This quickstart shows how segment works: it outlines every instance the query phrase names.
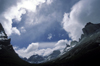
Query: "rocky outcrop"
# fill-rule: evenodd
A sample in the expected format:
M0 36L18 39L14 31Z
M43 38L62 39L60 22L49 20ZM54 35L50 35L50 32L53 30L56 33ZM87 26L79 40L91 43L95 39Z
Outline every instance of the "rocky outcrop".
M84 36L90 35L94 33L99 31L100 29L100 24L94 24L90 22L88 23L87 23L85 27L82 29L84 34Z
M79 43L77 41L72 41L70 44L72 48L74 46Z
M88 22L82 30L83 32L83 34L82 34L80 39L78 40L80 41L85 37L86 37L95 33L99 31L100 31L100 23L98 24L94 24L90 22Z
M6 49L15 53L15 52L11 44L10 43L11 39L8 39L8 37L4 30L4 29L1 23L0 24L0 50Z
M5 32L3 27L1 23L0 24L0 34L2 34L3 32L4 36L1 35L0 38L8 38L6 33Z
M10 43L11 39L9 39L7 35L4 30L4 29L1 24L0 22L0 66L29 66L30 64L29 63L25 61L20 58L19 57L15 51L14 51L13 47Z
M46 66L96 66L100 65L100 61L99 63L100 57L100 23L98 24L93 24L89 22L89 24L88 22L84 28L83 29L83 33L85 33L81 35L81 39L82 39L80 42L72 41L70 45L72 44L72 45L76 43L77 45L69 50L69 51L65 53L61 56L55 60L51 61L51 64L50 61L47 65L43 64Z

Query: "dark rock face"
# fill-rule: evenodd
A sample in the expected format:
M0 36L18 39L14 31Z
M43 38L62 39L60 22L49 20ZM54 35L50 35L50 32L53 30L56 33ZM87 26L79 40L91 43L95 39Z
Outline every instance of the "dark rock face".
M84 28L83 29L83 33L85 33L81 35L81 39L79 40L83 40L79 42L75 41L72 41L71 43L72 45L76 43L77 45L69 50L69 51L64 54L55 60L51 61L51 64L50 61L47 65L45 64L41 65L44 66L96 66L100 65L100 61L99 63L100 57L100 23L98 24L92 24L90 21L89 24L88 22Z
M83 29L82 28L83 33L80 38L79 40L80 42L83 38L95 33L99 31L100 31L100 23L98 24L94 24L90 22L88 22Z
M28 63L28 59L25 57L20 59L27 61Z
M2 26L0 22L0 46L1 50L4 49L6 49L10 51L15 52L11 44L10 43L11 39L8 39L8 37L4 30L3 26Z
M83 38L84 38L85 35L86 37L87 35L86 39L83 40L83 42L79 42L79 44L78 45L74 47L69 51L63 55L57 58L56 59L49 62L44 63L40 64L30 64L24 61L18 57L18 56L13 49L11 44L10 43L10 38L9 40L5 34L5 36L1 36L0 39L1 37L0 42L0 66L99 66L100 64L100 60L99 62L100 58L100 24L96 24L88 23L85 27L84 29L83 27L83 32L84 34L80 37ZM38 55L35 55L31 56L28 60L33 61L33 60L37 62L39 62L36 60L41 59L39 60L44 60L44 58ZM59 50L55 50L54 52L47 57L46 58L50 57L48 58L51 58L49 59L57 57L60 53L60 51ZM87 36L88 35L93 35L92 38L92 40L90 36ZM75 43L77 43L77 41L73 41L72 44ZM1 27L0 29L2 30L1 32L0 30L1 34L3 30L2 29ZM26 60L28 59L24 58ZM97 32L99 33L96 33Z
M29 66L30 64L20 58L19 57L15 51L14 50L11 44L10 43L11 39L8 39L8 37L4 30L4 29L1 24L0 22L0 66Z
M6 33L5 32L3 27L1 23L0 24L0 34L3 33L4 33L5 36L0 36L0 38L8 38Z
M92 34L98 31L99 29L100 31L100 24L94 24L90 22L86 24L86 26L82 29L85 36Z

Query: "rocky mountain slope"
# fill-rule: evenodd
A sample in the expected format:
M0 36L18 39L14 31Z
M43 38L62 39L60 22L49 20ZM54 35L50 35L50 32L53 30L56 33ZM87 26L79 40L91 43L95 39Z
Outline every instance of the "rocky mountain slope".
M92 66L90 65L95 66L99 66L100 64L99 65L100 55L100 24L93 24L89 22L89 24L88 22L84 28L83 27L83 31L84 35L83 33L82 36L79 42L75 42L77 43L74 47L69 49L69 51L68 51L58 58L50 62L43 64L41 65L46 66L46 65L51 66Z
M15 52L11 44L10 43L11 39L8 39L8 38L1 24L0 25L0 66L28 66L32 65L28 63L29 62L24 61L20 58L19 57Z
M61 54L60 50L54 50L53 53L49 54L51 55L45 56L41 56L37 54L36 55L32 55L31 57L27 59L28 58L21 58L24 60L28 62L34 64L32 63L37 64L42 63L52 60L56 58Z
M73 43L71 44L76 46L72 47L67 51L60 56L55 59L52 60L44 63L38 64L31 64L19 58L18 56L13 49L11 44L10 43L10 39L8 39L8 38L5 34L4 30L1 28L0 30L1 34L0 32L1 35L2 33L3 32L5 36L1 36L0 39L0 66L99 66L100 64L99 65L100 61L99 63L100 57L100 24L93 24L89 22L90 23L87 23L85 27L81 30L83 30L83 33L81 37L79 42L74 41L70 43ZM1 27L3 26L0 26L0 28Z

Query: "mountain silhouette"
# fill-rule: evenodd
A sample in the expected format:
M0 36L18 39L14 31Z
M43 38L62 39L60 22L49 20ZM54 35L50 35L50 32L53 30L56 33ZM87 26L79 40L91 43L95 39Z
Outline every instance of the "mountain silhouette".
M79 42L75 41L73 41L72 40L71 45L75 45L73 47L69 46L70 47L68 51L66 51L61 55L58 57L54 59L43 63L37 64L31 64L21 59L18 55L14 50L12 45L10 43L11 39L9 39L7 35L4 30L4 29L0 23L0 66L99 66L100 64L99 65L100 55L100 24L94 24L90 22L89 23L88 22L82 30L83 30L83 33L81 37L80 36L80 40ZM59 54L61 53L57 50L58 51L54 51L52 55L51 53L51 57L56 57L57 55L55 54ZM38 60L34 58L38 56L36 54L35 56L31 56L30 59L31 60L36 60L36 61ZM41 59L39 60L43 60L44 59L39 56Z

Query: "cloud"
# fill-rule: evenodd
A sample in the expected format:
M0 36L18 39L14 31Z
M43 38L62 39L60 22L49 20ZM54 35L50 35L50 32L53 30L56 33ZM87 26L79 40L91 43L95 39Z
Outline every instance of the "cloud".
M17 8L14 8L14 6L16 6L17 2L15 1L15 5L14 4L12 6L9 6L7 7L6 5L7 5L7 4L5 5L6 6L6 8L10 8L5 10L3 13L1 13L1 15L0 15L0 19L3 26L4 26L4 28L8 36L10 36L12 33L15 33L16 34L18 33L19 36L19 30L16 27L12 27L12 24L13 23L12 20L14 18L17 16L19 17L21 15L17 13ZM1 7L4 8L4 7ZM20 18L19 18L20 21ZM9 2L8 3L9 4ZM16 33L16 32L18 32ZM11 3L11 2L10 2Z
M68 33L70 38L74 40L78 40L78 37L79 39L82 33L82 29L83 25L82 25L75 20L73 19L71 19L71 16L69 19L69 15L65 13L64 16L63 21L64 25L63 23L63 27Z
M47 39L51 40L52 38L52 34L51 33L49 34L48 35Z
M73 6L70 13L65 13L64 16L62 23L63 23L63 27L69 34L69 38L70 36L72 40L78 40L83 32L82 31L83 26L84 27L87 22L98 23L100 23L100 19L99 16L100 18L100 13L98 12L100 12L99 8L100 4L99 5L100 1L100 0L81 0Z
M59 8L57 8L58 6L55 6L55 4L52 5L47 5L47 3L46 2L42 4L39 5L38 4L35 13L34 11L29 11L24 8L22 8L23 10L26 10L26 13L21 16L21 21L20 22L17 22L17 24L15 23L16 21L15 22L13 21L13 24L16 24L14 26L17 26L19 31L20 30L20 33L22 33L20 29L21 27L24 27L26 31L23 36L23 34L20 35L20 38L19 37L16 37L17 40L19 40L22 44L19 43L20 45L22 45L21 47L24 46L22 44L24 44L24 43L26 44L27 43L27 46L29 42L35 41L34 42L40 41L41 40L42 41L41 36L43 39L47 39L47 37L45 37L45 35L49 29L50 32L52 29L51 29L51 26L55 26L56 27L58 22L60 24L61 23L62 17L58 15L63 15L62 12L57 11L59 10ZM22 43L21 41L27 40L27 37L31 38L29 40ZM13 35L13 38L12 38L12 35L11 38L14 40L13 38L14 38L14 35ZM18 41L17 42L13 42L15 45ZM56 9L53 8L52 7L55 7ZM58 4L60 6L59 4ZM56 10L56 9L58 9ZM52 2L53 3L53 2ZM61 7L60 7L61 8ZM21 9L20 9L21 10ZM43 37L44 36L44 37ZM44 38L45 37L45 38Z
M28 58L33 55L38 54L39 55L46 56L53 52L53 49L49 48L41 49L39 49L39 45L41 44L37 43L32 43L30 44L29 44L27 48L20 48L16 46L12 47L15 49L16 53L18 53L19 56Z
M54 48L56 46L53 46L57 43L55 42L40 42L39 44L39 48L42 49L48 48L49 47L50 48Z
M20 47L15 48L15 50L19 55L23 57L27 57L27 58L34 54L36 54L36 53L44 56L47 55L49 55L54 50L63 50L64 46L65 48L65 44L67 41L65 40L59 41L55 46L52 42L51 45L49 45L47 44L51 44L49 43L47 43L44 47L46 48L42 49L38 49L39 46L42 46L36 43L33 43L29 44L29 42L31 42L35 40L41 39L40 37L45 34L50 27L51 29L51 26L55 24L56 25L55 21L56 22L61 22L63 14L63 11L64 13L66 9L64 9L68 7L65 5L67 4L63 5L63 1L54 0L56 1L54 3L53 0L19 0L18 2L14 1L13 1L12 5L8 6L6 10L4 10L4 11L0 16L1 23L2 23L5 29L7 34L8 34L8 36L12 35L12 33L20 35L20 37L16 37L16 40L14 34L12 39L15 40L12 42L22 47L23 46L27 46L28 44L28 47L27 48L23 47L25 48L18 48ZM50 47L48 48L47 49L47 45ZM21 33L25 32L26 33L22 34ZM64 1L64 2L68 4L68 3ZM51 46L52 44L54 47ZM50 4L53 3L52 5ZM67 7L64 7L65 6ZM30 39L27 39L28 38Z
M60 50L62 53L63 51L66 46L66 44L70 45L71 40L68 41L67 39L63 40L59 40L55 45L54 51L55 50Z
M63 40L59 40L57 43L53 42L55 43L50 42L52 43L48 42L47 44L48 45L48 44L52 44L53 47L45 48L44 49L42 48L39 49L39 46L41 46L41 43L33 43L29 44L27 48L19 48L15 46L13 47L15 50L17 54L18 52L19 56L28 58L33 55L38 54L38 55L47 56L51 54L54 50L60 50L62 52L66 46L66 44L69 44L70 42L71 41ZM43 43L42 44L43 46ZM46 44L46 43L45 42L45 44ZM48 47L48 46L47 46L47 47Z
M18 2L20 2L20 0L9 0L11 1L4 0L0 0L0 14L1 14L10 8L7 8L13 6L17 5Z
M20 0L22 1L17 0L19 1L15 0L11 2L7 2L6 5L0 4L4 6L0 7L4 10L2 11L0 17L1 23L2 23L7 34L9 36L13 33L11 32L15 33L16 35L17 33L14 32L11 30L14 29L15 29L15 27L13 28L12 24L15 22L17 22L18 25L19 21L20 23L22 19L22 15L25 14L26 14L27 10L29 12L36 12L37 7L36 9L36 7L39 5L41 5L41 4L46 2L46 0ZM16 26L16 31L17 29L17 32L19 31L19 28L18 30ZM16 21L13 22L12 20L14 19ZM8 9L3 9L4 7ZM4 4L6 1L4 0ZM10 6L5 6L8 5ZM19 35L19 33L18 32L18 35ZM9 5L10 4L12 5Z
M46 0L22 0L20 4L19 2L18 4L20 8L24 8L30 12L35 12L36 10L37 5L39 5L46 2Z
M52 53L53 51L54 50L50 48L42 49L38 49L39 45L38 43L33 43L29 44L30 45L26 48L19 48L15 46L13 48L15 49L16 53L18 53L19 56L28 58L33 55L38 54L39 55L46 56Z
M54 1L52 0L47 0L47 3L48 5L52 3Z
M66 47L66 44L70 45L70 43L71 41L69 41L66 39L64 40L63 39L58 41L58 42L56 42L55 44L53 43L53 45L52 46L55 46L52 48L41 49L39 51L37 51L38 53L39 54L39 51L41 51L41 50L43 51L42 54L39 55L42 55L42 56L47 56L50 55L51 53L53 53L54 50L60 50L62 53L64 49ZM50 44L50 43L49 44ZM52 43L51 43L52 44ZM47 45L48 45L48 44ZM41 53L41 52L40 53Z
M44 52L43 56L47 56L50 55L53 51L53 49L49 48L47 48Z
M20 35L21 35L21 34L17 28L15 27L12 28L12 33L14 33Z
M72 4L71 1L72 0L63 0L65 1L57 0L48 0L48 2L52 3L48 5L47 2L47 0L41 0L43 1L37 0L19 0L21 1L17 3L17 5L10 7L7 13L5 14L9 13L10 15L12 14L13 19L9 19L11 20L9 28L10 27L11 27L11 29L14 27L16 27L19 31L21 34L18 38L17 36L13 34L13 35L11 35L12 33L10 32L13 32L9 29L9 31L7 27L5 31L10 33L11 36L9 37L12 38L13 41L12 42L13 45L17 45L16 44L21 47L25 46L25 47L31 42L41 42L50 41L48 40L47 39L47 34L50 33L57 33L52 31L54 30L52 29L57 28L57 32L61 28L62 30L61 24L60 26L63 17L64 12L67 11L65 12L69 11L69 6L67 5ZM60 37L55 40L54 37L51 41L50 39L51 42L54 38L54 41L56 41L60 39ZM25 30L21 28L24 27L25 29ZM32 6L30 7L28 9L28 6ZM58 27L59 25L59 28L56 27ZM31 39L26 39L29 38ZM73 0L75 1L77 0ZM16 36L16 40L15 38ZM24 32L25 31L27 32ZM44 39L41 39L42 38Z
M37 50L39 45L38 43L33 43L29 44L29 45L25 51L25 52L29 52Z
M35 54L35 53L38 49L39 44L37 43L33 43L29 44L30 45L26 48L21 48L21 49L15 46L14 47L14 48L17 54L18 52L19 56L23 57L27 57L28 58L34 54Z
M64 45L65 46L68 42L68 40L59 40L56 44L55 46L60 46Z
M22 33L25 33L26 31L24 27L21 27L20 30Z

